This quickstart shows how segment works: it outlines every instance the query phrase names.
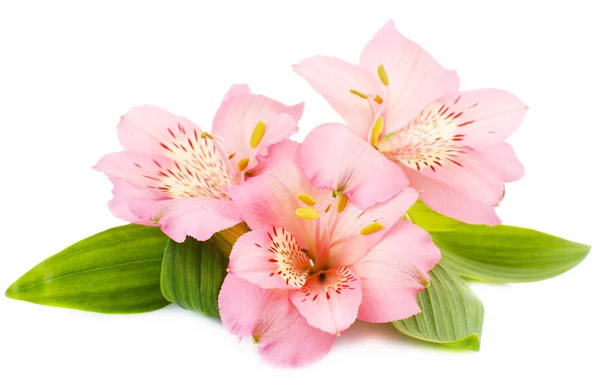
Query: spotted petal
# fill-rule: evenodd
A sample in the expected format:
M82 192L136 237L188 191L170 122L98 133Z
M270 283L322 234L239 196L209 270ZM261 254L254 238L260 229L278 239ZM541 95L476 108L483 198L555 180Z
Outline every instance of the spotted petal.
M238 277L266 289L275 288L301 288L306 281L311 264L306 254L302 251L294 237L288 232L283 229L274 227L267 230L254 230L241 236L234 245L230 256L229 271Z
M178 156L184 157L186 153L190 152L194 149L194 145L200 141L203 132L200 128L187 118L175 115L159 107L148 105L144 105L132 109L123 116L117 126L119 140L123 146L127 150L160 155L164 155L171 158Z
M335 336L324 332L309 325L289 299L287 291L274 289L266 290L229 274L225 279L219 295L219 306L221 319L226 329L238 337L252 337L259 347L259 353L267 361L277 365L296 367L301 366L318 361L328 353L333 343Z
M227 168L217 156L210 157L205 155L205 161L193 160L182 162L165 156L129 151L125 151L106 155L96 164L95 169L103 172L110 178L123 179L136 186L149 189L163 196L171 198L191 197L229 199L226 187L233 184Z
M392 162L388 160L367 143L356 136L346 126L339 124L324 124L313 130L306 138L301 147L301 161L303 169L314 186L346 194L349 200L359 208L364 209L373 205L378 202L385 202L408 186L408 181L401 169Z
M290 291L290 298L299 311L311 326L332 334L339 334L355 322L361 300L361 281L352 270L342 267L338 267L322 271L310 277L303 288L299 290Z

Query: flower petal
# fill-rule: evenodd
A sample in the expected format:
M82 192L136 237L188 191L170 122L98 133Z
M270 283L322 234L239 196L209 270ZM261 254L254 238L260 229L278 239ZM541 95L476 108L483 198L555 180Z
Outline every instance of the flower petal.
M417 302L417 293L423 289L429 284L429 277L426 273L433 268L441 258L440 251L433 243L429 234L419 227L409 222L400 220L394 226L366 256L352 266L353 271L359 275L362 283L362 301L358 316L360 320L371 322L388 322L404 319L421 312Z
M162 231L176 242L185 242L186 236L190 236L200 241L206 241L215 233L235 225L243 220L239 211L232 201L217 199L186 198L172 199L157 202L149 199L131 198L128 202L133 215L145 222L153 222L161 227Z
M236 96L240 96L251 95L251 91L248 85L246 84L233 84L228 91L224 96L222 100L222 102L224 102Z
M317 187L332 190L337 190L347 195L349 200L359 208L364 209L377 203L386 201L408 186L409 182L400 168L383 156L367 143L356 136L345 126L340 124L325 124L318 127L308 134L301 147L301 161L303 169L311 182Z
M241 211L245 221L253 230L260 229L270 229L273 225L284 229L294 236L301 248L310 250L314 250L314 233L316 226L316 221L299 218L296 214L296 209L308 207L300 199L298 195L307 194L320 199L325 191L321 191L311 186L303 171L299 166L299 144L287 140L270 147L268 156L262 159L257 176L249 178L246 182L241 185L229 188L229 194Z
M229 153L233 153L232 162L237 166L240 160L249 159L248 170L255 165L254 159L256 155L265 154L268 146L287 138L296 133L298 128L297 123L301 118L304 107L303 103L292 106L288 106L264 96L250 93L246 85L234 85L225 97L213 120L212 134L223 140ZM256 127L265 125L259 136L255 133Z
M455 158L456 163L447 164L433 172L427 169L420 170L422 174L427 177L444 183L463 194L479 202L494 206L498 205L502 198L504 190L504 179L501 171L493 165L478 152L469 148L467 148Z
M286 290L264 290L233 275L227 274L219 295L219 306L221 319L226 329L238 337L252 337L259 347L259 353L266 360L276 365L296 367L316 362L325 356L329 351L336 337L310 326L290 301Z
M226 166L219 157L205 149L203 160L182 161L174 160L168 157L131 151L127 151L110 154L103 157L94 168L105 173L110 178L116 178L123 179L136 186L149 189L165 197L175 198L184 197L191 197L229 199L227 192L227 186L234 184Z
M521 123L528 108L521 100L511 93L503 90L493 89L480 89L478 90L456 92L437 99L433 105L447 108L447 113L453 113L451 123L454 132L464 135L464 144L475 149L483 145L495 144L506 139Z
M307 320L308 324L331 334L339 334L355 322L361 300L361 281L352 270L344 267L338 267L323 271L310 277L302 289L290 291L290 298L301 314Z
M512 147L507 142L502 142L495 144L478 148L478 150L485 159L500 170L504 181L509 182L515 181L522 178L525 172L522 164L517 157Z
M375 119L371 104L366 96L383 96L383 86L374 75L361 66L350 64L337 58L322 56L318 56L303 60L293 67L297 74L305 78L312 87L327 100L332 107L339 113L350 128L354 132L361 138L365 139Z
M418 199L418 192L410 187L386 202L380 203L363 211L350 204L338 215L334 225L331 229L331 246L329 254L329 263L331 267L350 266L363 257L385 234L407 211ZM381 224L381 229L369 233L362 230L375 223Z
M283 229L274 227L268 230L254 230L245 234L238 239L234 245L230 256L229 271L238 277L266 289L279 288L283 289L292 288L299 288L303 286L307 278L311 266L308 256L302 251L294 237L288 232Z
M391 20L373 37L361 53L360 64L374 74L378 74L378 68L383 64L388 80L387 110L384 118L388 133L397 130L403 126L426 105L439 97L458 90L460 81L455 71L445 69L423 49L417 44L400 34Z
M119 140L126 150L162 155L173 157L173 152L177 150L172 144L181 145L189 149L188 139L193 140L201 134L202 130L189 119L175 115L159 107L148 105L144 105L132 109L123 116L117 126Z
M406 167L405 171L411 182L411 186L420 192L420 199L428 206L435 211L442 214L461 221L471 224L497 225L501 222L495 211L495 206L484 204L473 199L461 193L449 186L438 181L430 179L417 172Z
M129 183L128 181L121 179L111 179L114 187L112 192L114 197L108 204L109 209L113 215L119 218L132 223L146 225L152 225L152 223L148 221L140 219L133 214L130 209L128 200L132 198L149 199L157 201L165 200L166 198L149 189L138 187Z

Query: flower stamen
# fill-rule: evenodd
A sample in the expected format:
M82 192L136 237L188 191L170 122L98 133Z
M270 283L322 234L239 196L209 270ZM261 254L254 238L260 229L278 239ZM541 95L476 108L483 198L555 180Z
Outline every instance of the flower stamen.
M360 232L361 235L368 235L374 233L383 229L384 225L379 222L374 222L370 224L363 227Z
M339 193L338 196L337 209L338 213L341 213L345 208L347 204L348 198L348 196L342 193Z
M302 193L297 195L300 201L309 206L313 206L317 203L315 198L314 197L310 195L305 193Z
M379 65L377 70L378 74L379 77L384 86L389 86L389 79L386 71L383 65Z
M368 95L362 92L352 89L350 89L350 93L351 93L364 99L368 99Z
M256 148L259 144L262 139L265 132L266 126L265 122L261 120L256 124L256 125L251 136L250 143L251 148Z
M317 209L307 208L299 208L295 210L296 217L297 216L303 219L318 219L320 218L320 214L318 210Z
M383 129L384 122L382 117L378 117L372 129L371 137L371 141L370 142L373 147L377 149L379 144L379 139Z
M246 158L239 160L237 165L239 170L243 172L247 167L249 163L249 158Z

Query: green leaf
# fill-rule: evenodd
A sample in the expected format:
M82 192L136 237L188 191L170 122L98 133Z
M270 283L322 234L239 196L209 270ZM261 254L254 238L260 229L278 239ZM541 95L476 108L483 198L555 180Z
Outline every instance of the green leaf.
M420 200L419 200L408 210L408 214L413 223L414 223L426 230L430 232L452 231L468 225L462 222L443 215L436 212L431 209Z
M107 230L80 241L37 265L10 286L6 292L7 297L44 305L104 313L119 313L124 314L145 312L158 309L168 304L162 295L160 289L160 271L164 249L167 243L167 238L158 228L133 225L126 225Z
M183 243L178 243L169 239L164 257L161 276L161 286L164 297L168 300L175 303L184 308L212 317L219 317L218 302L218 295L226 273L227 259L211 241L199 242L190 237Z
M431 232L432 238L443 254L444 265L465 278L486 282L500 283L511 282L531 282L550 278L566 272L581 262L591 250L589 246L569 241L530 229L501 225L492 227L483 225L466 225L457 230L449 232Z
M429 287L418 293L418 302L422 312L407 319L393 322L394 326L403 333L411 337L424 341L441 344L452 348L478 351L480 347L480 340L482 328L484 311L482 303L471 291L464 281L441 263L440 263L430 272L431 282Z

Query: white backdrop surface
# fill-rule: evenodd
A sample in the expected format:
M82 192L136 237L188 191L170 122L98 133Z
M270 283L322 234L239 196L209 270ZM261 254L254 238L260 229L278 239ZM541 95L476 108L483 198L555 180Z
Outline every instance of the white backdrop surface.
M599 26L593 1L474 1L251 1L193 2L108 1L100 2L1 1L0 8L0 148L2 219L0 285L3 289L40 261L84 237L121 223L105 208L112 188L105 176L90 169L103 154L119 150L115 127L120 116L136 104L155 104L189 118L208 131L222 96L232 83L249 83L254 91L288 103L307 102L299 140L317 124L341 119L292 69L290 65L315 54L329 54L355 63L364 44L390 18L404 35L418 42L446 67L457 69L464 89L495 87L515 92L530 108L523 125L509 140L527 169L525 179L510 185L499 212L505 223L538 229L586 244L600 244L598 218L600 77ZM487 309L480 353L456 352L412 341L387 325L356 324L339 338L330 354L318 364L298 370L274 368L261 361L249 339L240 343L216 322L172 306L145 315L111 316L45 307L0 297L0 389L168 389L228 388L273 389L330 388L475 389L600 388L598 373L598 297L599 257L594 248L586 260L567 274L543 282L517 285L472 285Z

